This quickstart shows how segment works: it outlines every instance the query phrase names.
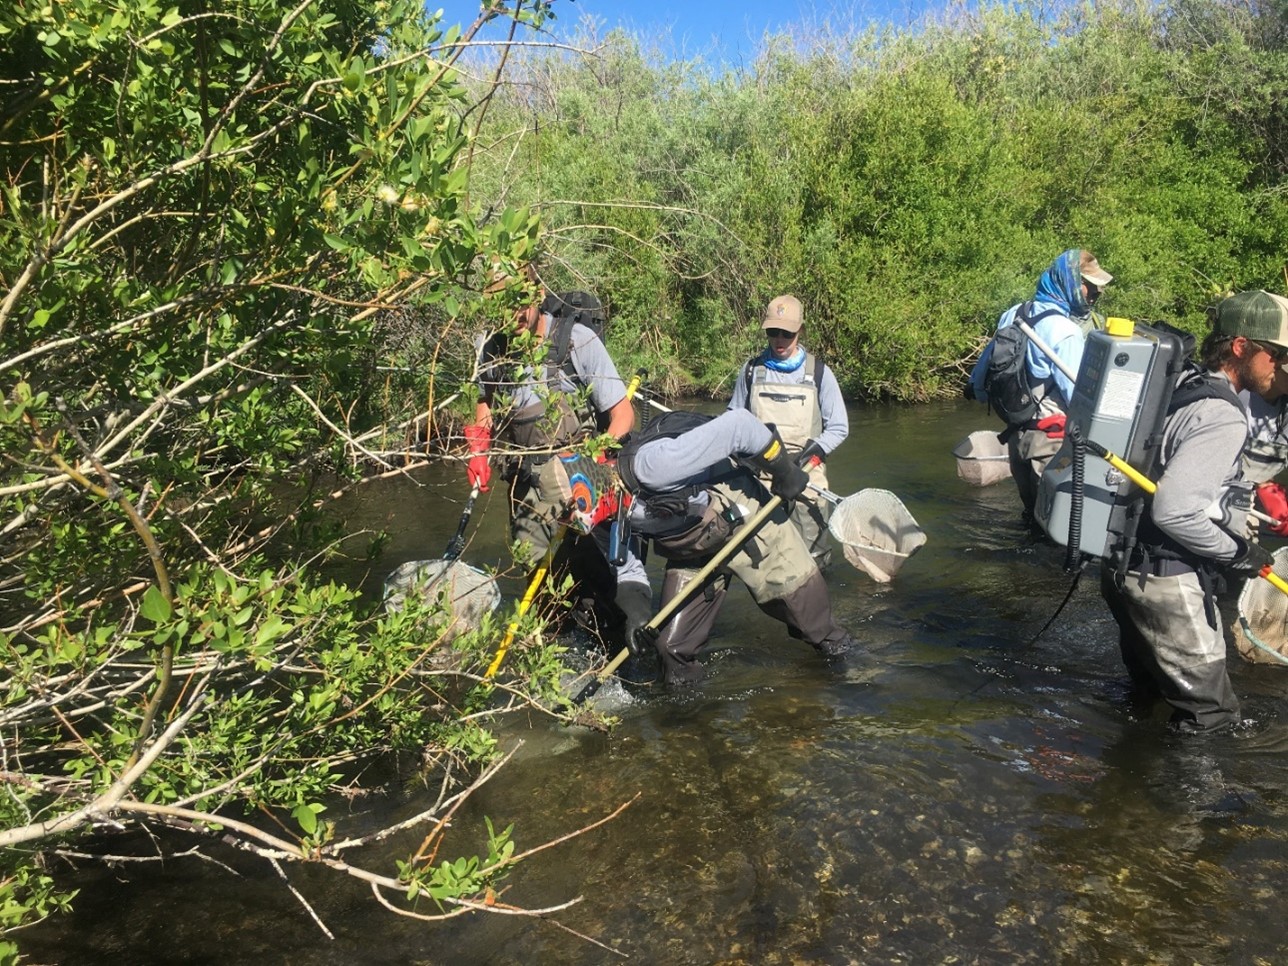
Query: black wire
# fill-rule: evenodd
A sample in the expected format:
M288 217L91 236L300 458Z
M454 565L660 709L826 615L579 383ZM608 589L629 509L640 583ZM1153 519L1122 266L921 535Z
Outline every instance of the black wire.
M1071 599L1078 585L1085 568L1086 560L1084 557L1078 564L1071 585L1062 602L1043 627L1023 646L1022 650L1026 650L1032 647L1037 641L1055 622Z

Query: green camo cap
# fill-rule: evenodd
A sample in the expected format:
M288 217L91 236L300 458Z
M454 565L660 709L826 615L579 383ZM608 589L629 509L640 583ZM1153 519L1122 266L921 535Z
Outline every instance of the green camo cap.
M1242 336L1249 339L1270 343L1288 349L1288 299L1263 291L1250 291L1237 294L1223 300L1217 305L1213 330L1217 334L1227 336Z

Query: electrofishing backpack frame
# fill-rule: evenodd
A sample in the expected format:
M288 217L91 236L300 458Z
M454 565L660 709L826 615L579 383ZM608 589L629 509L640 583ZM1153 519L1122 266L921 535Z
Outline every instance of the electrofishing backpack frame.
M1106 329L1088 334L1068 414L1064 444L1042 474L1035 509L1035 517L1053 541L1068 548L1067 569L1076 569L1084 557L1104 559L1129 554L1145 504L1142 491L1094 449L1117 455L1130 466L1147 474L1155 469L1165 419L1179 375L1184 368L1192 339L1167 325L1136 325L1128 319L1108 319Z

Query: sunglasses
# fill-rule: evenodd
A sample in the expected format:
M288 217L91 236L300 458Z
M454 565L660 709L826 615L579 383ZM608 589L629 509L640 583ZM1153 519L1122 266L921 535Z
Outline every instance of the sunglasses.
M1248 340L1267 353L1271 358L1273 362L1278 363L1288 360L1288 348L1262 342L1258 340Z
M791 339L795 337L796 333L784 329L776 328L771 328L765 330L768 337L772 339Z

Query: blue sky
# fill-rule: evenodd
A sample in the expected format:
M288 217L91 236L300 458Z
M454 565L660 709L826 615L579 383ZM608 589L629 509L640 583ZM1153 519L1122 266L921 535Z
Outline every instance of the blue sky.
M590 15L600 21L604 31L619 26L650 38L664 38L670 54L684 58L700 56L708 60L736 60L754 53L765 33L822 27L825 23L841 34L861 30L875 19L903 27L913 24L927 11L939 9L943 0L728 0L568 0L555 0L556 21L551 27L556 36L569 36L582 18ZM426 0L428 9L443 8L446 21L465 25L472 21L479 8L478 0Z

